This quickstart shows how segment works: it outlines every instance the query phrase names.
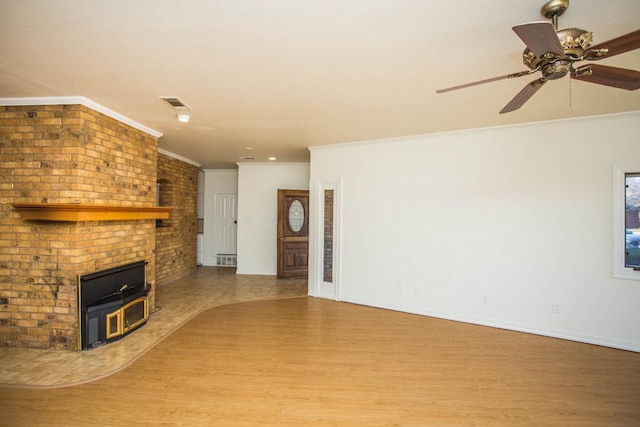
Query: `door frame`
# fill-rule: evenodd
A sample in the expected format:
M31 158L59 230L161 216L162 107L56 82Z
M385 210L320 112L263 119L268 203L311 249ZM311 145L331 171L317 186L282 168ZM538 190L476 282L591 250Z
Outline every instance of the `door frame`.
M310 194L310 226L309 235L310 243L309 248L310 266L309 271L308 294L312 296L341 301L341 258L342 236L342 177L339 178L330 178L314 179ZM324 281L324 210L325 206L324 199L325 190L333 190L334 194L333 203L333 242L332 279L331 283Z

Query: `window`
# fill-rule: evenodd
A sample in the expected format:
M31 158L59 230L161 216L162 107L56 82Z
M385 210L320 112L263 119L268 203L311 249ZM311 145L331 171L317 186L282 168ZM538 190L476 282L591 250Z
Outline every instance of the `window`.
M324 251L323 260L324 260L323 267L323 281L329 283L333 283L333 249L334 227L334 220L333 216L334 212L334 189L328 189L324 191L324 206L323 247Z
M630 165L620 166L614 166L613 171L613 263L612 274L614 278L636 280L640 281L640 164L635 163Z
M625 267L637 269L640 268L640 173L625 173Z

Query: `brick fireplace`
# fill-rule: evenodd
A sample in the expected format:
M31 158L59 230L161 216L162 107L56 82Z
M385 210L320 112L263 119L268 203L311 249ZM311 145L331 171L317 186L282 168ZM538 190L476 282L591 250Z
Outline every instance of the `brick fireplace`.
M58 221L24 220L13 204L27 203L129 206L155 206L159 138L83 105L73 105L21 106L0 107L0 147L1 151L0 186L0 346L78 350L78 327L77 296L78 276L140 260L147 260L146 281L151 284L149 307L155 306L156 221L152 219L132 220Z

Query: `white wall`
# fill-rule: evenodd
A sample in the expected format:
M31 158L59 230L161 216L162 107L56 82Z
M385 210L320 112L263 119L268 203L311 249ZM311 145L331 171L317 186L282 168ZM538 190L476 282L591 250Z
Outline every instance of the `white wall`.
M309 190L309 163L238 163L238 241L237 274L258 274L273 275L277 274L277 189L286 189Z
M238 194L238 171L234 169L204 169L204 219L203 248L203 265L209 266L213 266L217 265L215 249L215 237L214 232L215 228L214 207L214 194L221 193Z
M634 161L640 169L640 112L626 114L394 139L311 149L311 180L333 177L342 179L340 299L346 301L560 337L640 351L640 281L612 278L612 166ZM560 313L551 313L553 304L558 304Z

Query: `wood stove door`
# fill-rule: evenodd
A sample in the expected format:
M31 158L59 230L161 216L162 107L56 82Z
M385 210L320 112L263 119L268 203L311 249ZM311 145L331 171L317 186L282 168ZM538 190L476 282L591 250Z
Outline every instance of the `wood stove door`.
M125 333L132 330L146 322L149 316L148 301L148 297L145 296L134 300L127 304L122 309L122 332Z

